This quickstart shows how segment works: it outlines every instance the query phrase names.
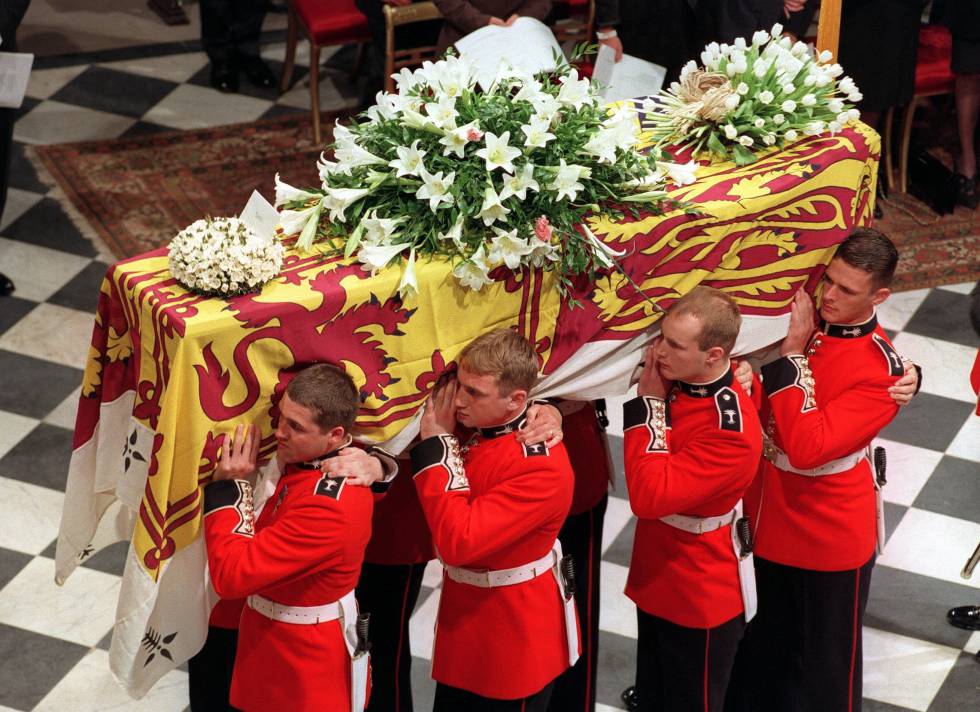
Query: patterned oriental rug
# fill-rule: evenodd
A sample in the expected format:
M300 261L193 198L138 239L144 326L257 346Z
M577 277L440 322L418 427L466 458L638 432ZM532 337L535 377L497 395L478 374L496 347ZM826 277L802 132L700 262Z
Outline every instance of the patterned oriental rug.
M119 259L133 256L166 244L179 230L203 216L237 216L255 188L271 201L274 197L274 174L280 173L283 180L298 187L318 184L315 165L320 150L313 146L309 116L299 115L207 129L156 133L130 138L32 147L33 160L47 171L68 198L81 228L95 231ZM958 208L954 214L940 218L910 196L894 196L885 205L885 218L876 225L898 244L902 257L893 289L902 291L980 279L980 212ZM323 114L324 128L331 126L336 115Z

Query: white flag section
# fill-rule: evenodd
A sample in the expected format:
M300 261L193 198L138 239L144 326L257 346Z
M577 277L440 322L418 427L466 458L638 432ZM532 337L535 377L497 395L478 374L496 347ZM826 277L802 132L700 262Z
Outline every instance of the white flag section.
M117 605L109 660L112 673L131 696L141 698L160 678L198 652L205 641L209 615L216 598L207 576L207 557L201 536L168 560L155 582L141 566L131 545L124 572ZM92 438L75 449L71 459L56 553L56 581L71 589L70 575L81 562L110 543L131 538L147 478L154 433L131 417L135 392L131 391L101 407L100 420ZM582 400L625 394L635 376L644 348L655 332L648 332L627 341L602 341L585 344L571 359L539 382L534 395ZM787 333L789 315L778 317L745 317L735 351L737 355L757 351L775 343ZM255 490L256 516L273 490L279 474L275 458L262 469ZM396 453L406 449L417 433L420 412L406 428L385 445ZM127 433L124 445L118 442L118 433Z
M455 45L461 56L470 60L476 68L477 80L481 88L486 90L491 86L503 62L518 71L534 74L538 72L554 70L556 66L555 57L563 54L551 29L536 19L525 16L519 18L508 27L489 25L481 28L456 41ZM514 47L521 49L514 53Z

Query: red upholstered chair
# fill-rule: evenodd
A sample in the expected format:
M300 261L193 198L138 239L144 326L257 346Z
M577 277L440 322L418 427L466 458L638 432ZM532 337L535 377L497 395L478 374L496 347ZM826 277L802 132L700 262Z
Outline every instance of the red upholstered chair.
M899 154L898 177L894 173L892 150L893 118L895 109L889 109L886 115L884 141L885 165L889 190L896 186L900 192L906 192L908 181L908 159L913 115L920 100L926 97L951 93L954 91L955 77L950 68L952 39L949 29L941 25L925 25L920 30L913 100L903 110L902 132Z
M365 16L356 7L353 0L289 0L289 16L286 54L280 90L284 92L288 89L292 77L299 26L310 41L310 88L314 138L316 144L321 143L321 129L318 88L320 48L331 46L358 43L359 49L354 71L356 73L362 60L365 47L372 39Z

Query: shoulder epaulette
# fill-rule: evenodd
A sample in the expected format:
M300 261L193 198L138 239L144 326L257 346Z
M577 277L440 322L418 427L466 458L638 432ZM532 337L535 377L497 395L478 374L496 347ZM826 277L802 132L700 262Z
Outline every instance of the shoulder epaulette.
M872 340L881 352L887 363L889 370L889 374L893 376L900 376L904 374L905 369L900 356L889 341L876 333L872 335Z
M737 394L729 387L722 387L715 395L714 400L719 419L719 428L725 430L737 432L742 432L742 417L739 400Z

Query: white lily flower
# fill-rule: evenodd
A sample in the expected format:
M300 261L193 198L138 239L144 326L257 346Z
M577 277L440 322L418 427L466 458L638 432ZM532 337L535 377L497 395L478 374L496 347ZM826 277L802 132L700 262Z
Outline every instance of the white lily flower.
M537 114L547 117L549 117L549 123L553 123L555 119L558 115L562 105L560 101L552 95L542 90L535 96L529 99Z
M785 138L790 141L795 141L798 137L798 131L791 129L786 131Z
M356 136L344 125L335 120L333 132L333 139L337 150L347 149L357 145Z
M744 146L748 147L753 145L754 141L752 137L748 135L744 134L738 138L738 143Z
M773 101L775 97L773 93L769 90L765 90L759 93L758 98L761 103L767 105Z
M330 211L330 220L345 223L346 218L344 213L345 209L371 192L367 189L339 188L326 188L326 194L322 200L323 206Z
M427 152L423 150L418 150L419 139L416 139L409 147L401 146L396 147L396 151L398 158L388 162L388 166L396 169L396 176L399 177L408 175L413 176L421 176L420 172L425 170L423 159Z
M612 164L615 163L617 143L614 131L601 128L593 134L583 148L586 154L596 157L599 161Z
M368 244L388 243L394 235L398 225L404 222L407 218L403 217L393 219L389 218L377 218L377 210L372 210L369 214L362 218L360 225L364 231L363 243Z
M666 174L671 182L677 186L683 186L691 184L696 181L696 172L698 168L697 162L693 161L683 164L657 161L656 165L658 169Z
M613 257L621 257L625 255L625 251L619 252L613 249L598 239L591 230L587 224L583 222L581 227L588 241L594 248L594 256L597 262L604 267L613 267Z
M526 239L522 239L517 236L517 229L506 231L494 227L495 236L491 241L491 249L487 258L491 264L503 263L512 271L517 269L521 266L522 258L532 252L532 247Z
M423 184L416 193L416 198L429 201L430 210L435 213L441 203L454 204L455 200L450 190L455 176L455 172L451 172L444 177L442 170L433 175L427 172L423 166L420 171Z
M754 120L753 125L757 128L763 128L765 125L765 121L763 118L759 117Z
M527 101L533 103L541 92L543 87L542 83L531 76L523 81L520 89L513 98L514 101Z
M464 223L464 215L461 213L448 231L439 233L436 237L440 240L451 240L458 248L462 248L462 230Z
M536 148L545 147L547 143L555 138L555 135L549 132L550 122L549 120L539 115L531 116L530 123L521 126L521 131L525 134L526 138L524 145L527 148Z
M732 140L736 139L738 135L737 129L731 124L726 124L723 128L725 135L727 139Z
M439 99L436 103L427 104L427 112L435 124L441 128L451 130L456 128L456 120L459 116L455 106L456 99L454 97L444 96Z
M404 95L408 93L418 82L421 77L416 75L416 73L406 68L402 68L398 73L391 75L396 85L399 94Z
M280 212L279 221L279 226L282 230L283 234L287 236L301 232L311 220L318 220L323 201L318 201L315 205L299 210L284 210Z
M776 136L770 133L763 136L763 143L767 146L773 146L776 142Z
M846 76L838 82L838 87L841 92L845 94L849 94L857 90L857 88L853 80L848 76Z
M775 125L780 125L785 122L785 117L782 113L773 115L772 120Z
M534 170L532 163L526 163L512 176L504 176L504 183L503 188L500 193L500 200L502 201L512 196L516 196L522 201L526 200L527 189L530 189L536 192L540 192L540 186L533 176Z
M816 97L812 94L805 94L801 101L802 105L806 107L810 107L815 106L817 102Z
M509 173L514 173L513 160L522 154L521 150L508 145L510 132L506 131L498 137L493 133L488 131L484 135L485 148L477 150L475 154L485 160L487 171L492 171L498 167Z
M539 240L531 240L532 250L528 255L526 261L531 267L538 268L544 267L549 262L556 262L559 258L558 249L550 243Z
M495 190L492 184L488 184L485 190L485 195L481 210L476 217L481 218L485 225L489 226L498 219L503 219L511 210L502 205L500 197Z
M373 275L378 271L384 268L399 254L411 245L408 243L402 243L400 244L394 244L364 245L358 252L357 257L358 261L362 263L364 271L368 271Z
M785 100L781 105L782 111L786 113L792 113L796 110L797 106L796 102L792 100Z
M275 175L275 207L279 207L288 202L305 201L322 198L320 194L308 192L294 187L281 181L278 171Z
M820 134L826 129L825 122L817 120L809 122L805 127L804 132L806 135L813 136Z
M352 168L364 165L385 165L386 161L380 157L376 156L357 144L349 147L335 149L335 157L340 165L339 170L349 175Z
M770 36L768 32L764 30L758 30L753 34L752 39L752 44L756 46L760 46L764 44L768 41Z
M556 191L559 201L564 195L571 201L575 200L578 192L584 189L584 185L578 182L580 178L587 178L591 176L591 170L586 167L574 164L567 164L562 157L554 180L549 187L552 190Z
M594 105L594 99L590 92L590 84L588 79L579 80L577 70L573 68L568 75L564 76L560 79L561 85L557 98L559 102L567 106L572 106L576 109L584 105Z
M480 135L477 121L473 121L465 125L453 129L447 132L438 142L444 146L443 155L446 156L455 153L458 158L465 158L465 146L472 141L471 135ZM471 131L476 133L471 134Z
M368 108L367 113L373 122L377 122L380 120L390 120L396 118L398 111L398 106L391 100L391 96L385 92L381 91L376 94L375 99L375 104Z
M740 102L740 98L739 94L732 94L725 98L724 105L729 111L734 110L738 106Z
M782 33L784 27L779 23L775 23L769 32L774 39L779 37Z
M438 134L444 134L445 130L440 127L430 117L422 115L419 110L422 106L414 107L411 103L407 103L402 107L401 122L404 126L418 130L427 131Z
M453 270L453 274L462 285L467 288L473 290L480 291L482 287L491 282L488 276L488 267L486 263L486 256L483 244L481 244L474 254L470 256L468 260L461 263Z
M410 253L407 264L403 270L401 279L398 288L399 296L404 300L412 299L416 297L418 293L418 283L415 270L415 251L413 247Z

